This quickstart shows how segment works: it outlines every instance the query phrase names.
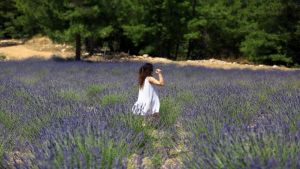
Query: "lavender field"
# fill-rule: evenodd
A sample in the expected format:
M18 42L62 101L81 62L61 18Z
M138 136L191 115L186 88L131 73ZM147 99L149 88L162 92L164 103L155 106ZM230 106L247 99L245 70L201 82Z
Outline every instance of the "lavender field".
M64 62L29 60L17 62L0 62L0 168L99 168L300 168L300 71L259 70L219 70L199 67L157 64L153 65L162 69L165 77L166 85L162 88L157 88L161 102L160 121L146 121L145 127L143 117L136 116L131 113L131 108L137 98L138 93L137 76L138 68L144 63L136 62L97 63L77 62Z

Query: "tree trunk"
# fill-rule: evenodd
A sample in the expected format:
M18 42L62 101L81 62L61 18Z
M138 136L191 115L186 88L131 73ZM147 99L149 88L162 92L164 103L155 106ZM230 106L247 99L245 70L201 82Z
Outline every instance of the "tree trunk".
M89 54L87 55L92 56L95 52L95 40L94 39L90 37L91 38L85 38L85 42L84 40L85 44L85 48L86 50Z
M176 45L175 58L176 61L178 56L179 44L181 42L178 41Z
M192 48L192 40L189 40L188 42L188 46L187 57L186 55L187 59L190 59L190 56Z
M190 59L191 52L193 43L193 40L189 40L188 43L187 60L188 59ZM195 18L196 12L196 7L197 3L196 5L196 0L192 0L192 18Z
M170 41L167 45L167 47L166 54L168 59L172 59L171 52L171 45Z
M75 59L76 61L80 61L81 57L81 38L80 34L76 34L75 36L77 37L75 37L76 43L76 54Z

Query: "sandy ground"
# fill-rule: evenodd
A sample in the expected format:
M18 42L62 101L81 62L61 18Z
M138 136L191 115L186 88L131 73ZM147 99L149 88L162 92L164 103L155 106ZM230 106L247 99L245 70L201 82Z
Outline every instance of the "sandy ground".
M103 61L137 61L155 63L172 64L176 64L180 66L199 66L218 69L241 69L262 70L282 70L287 71L300 70L300 69L290 68L286 68L288 67L273 65L274 66L262 65L242 64L236 62L232 62L224 61L216 59L201 60L197 60L177 61L173 61L165 58L155 57L150 57L146 55L142 55L144 56L124 56L117 59L108 60L100 56L94 56L84 59L86 60L94 62Z
M32 39L27 41L23 44L13 45L15 46L0 47L0 55L3 55L7 58L4 60L25 60L31 58L47 59L51 59L53 55L59 56L63 58L74 56L73 55L72 47L68 46L64 44L56 44L52 42L49 38L43 37L38 37L40 36L32 38Z
M40 58L44 58L47 59L51 58L52 54L52 52L47 52L35 51L28 48L24 45L20 45L16 46L4 47L0 48L0 53L4 55L5 55L7 60L22 60L34 57Z
M52 42L52 41L45 37L36 37L22 44L6 47L0 47L0 55L4 55L6 57L5 60L23 60L31 58L50 59L54 56L58 56L62 58L67 58L74 57L74 49L70 46L63 44L56 44ZM294 70L300 70L300 69L287 68L283 66L272 65L274 66L260 65L242 64L235 62L228 62L216 59L200 60L174 61L165 58L155 57L151 57L146 54L141 56L129 56L125 54L115 57L93 56L88 58L84 57L83 60L95 62L102 61L138 61L155 63L172 64L177 64L181 66L187 66L191 65L196 66L200 66L212 68L225 69L246 69L259 70L263 69L274 70L287 70L285 71Z

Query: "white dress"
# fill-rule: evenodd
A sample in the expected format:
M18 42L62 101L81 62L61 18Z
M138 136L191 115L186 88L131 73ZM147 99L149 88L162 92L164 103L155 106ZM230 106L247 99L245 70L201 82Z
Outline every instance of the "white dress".
M143 87L139 89L138 99L137 101L132 108L133 113L139 115L150 115L159 112L160 104L159 98L155 89L149 81L147 77L144 82L144 86Z

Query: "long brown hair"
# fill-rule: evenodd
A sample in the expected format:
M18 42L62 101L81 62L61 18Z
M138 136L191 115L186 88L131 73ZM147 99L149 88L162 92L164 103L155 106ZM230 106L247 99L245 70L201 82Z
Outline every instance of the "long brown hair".
M144 65L140 67L139 72L139 87L142 88L144 84L145 78L148 76L152 76L153 70L153 65L150 63L145 63Z

